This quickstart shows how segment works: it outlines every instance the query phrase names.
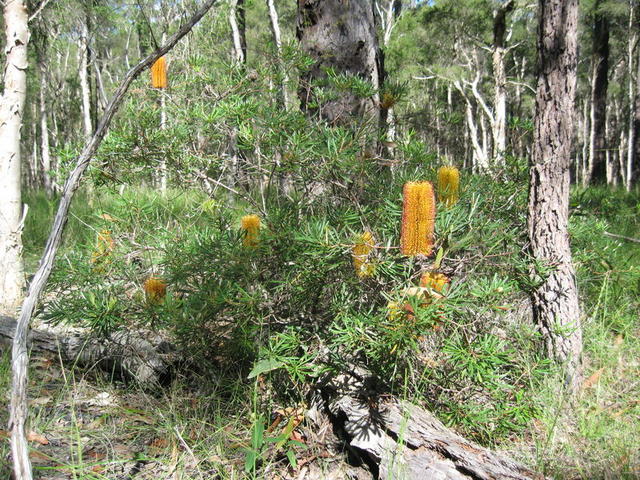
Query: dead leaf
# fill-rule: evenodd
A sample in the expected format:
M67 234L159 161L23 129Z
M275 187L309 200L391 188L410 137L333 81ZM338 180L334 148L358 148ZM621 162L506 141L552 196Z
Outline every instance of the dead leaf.
M602 367L595 372L585 380L583 381L582 385L582 389L586 389L591 387L598 383L601 376L604 371L604 367Z
M49 441L45 436L32 431L30 431L27 435L27 440L36 442L42 445L48 445Z

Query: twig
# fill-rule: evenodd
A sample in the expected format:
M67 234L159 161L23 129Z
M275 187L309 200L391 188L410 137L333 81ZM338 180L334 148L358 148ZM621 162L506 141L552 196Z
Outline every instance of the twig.
M605 235L610 237L622 239L628 241L635 243L640 243L640 239L629 237L611 233L605 231L604 234Z
M28 23L29 23L37 17L51 0L43 0L37 9L28 19Z
M85 146L65 184L63 192L47 243L38 268L30 285L28 294L22 305L21 312L16 328L12 349L12 383L9 428L11 432L11 446L14 474L15 478L21 480L32 480L33 476L29 456L29 449L24 427L27 416L27 382L28 368L27 339L29 324L39 298L50 275L68 216L71 201L91 160L106 134L110 124L133 80L152 65L156 60L174 47L193 27L218 0L207 0L197 12L162 46L142 60L128 72L115 92L105 111L96 131Z

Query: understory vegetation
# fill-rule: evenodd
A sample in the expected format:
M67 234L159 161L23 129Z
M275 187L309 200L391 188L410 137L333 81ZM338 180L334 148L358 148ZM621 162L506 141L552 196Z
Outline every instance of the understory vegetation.
M242 472L258 475L275 468L291 468L311 454L307 445L277 431L266 433L274 411L307 405L313 385L329 372L365 365L384 385L375 387L429 407L447 424L482 444L509 450L536 468L566 478L634 478L638 473L638 359L639 350L637 318L640 280L638 247L610 234L638 237L638 194L594 188L572 192L571 232L584 311L586 379L576 399L564 395L561 372L544 358L527 303L529 261L522 249L526 195L514 164L513 181L497 181L478 176L463 177L459 203L448 208L440 204L436 222L437 258L415 264L398 252L402 184L409 179L434 179L436 162L422 161L403 171L384 173L360 186L361 203L337 202L334 193L313 199L273 197L266 187L261 195L230 203L224 190L211 197L189 189L171 189L164 197L145 187L103 187L81 194L72 211L64 246L40 311L43 319L86 327L105 337L120 329L148 329L166 332L180 347L183 369L166 391L146 392L104 386L106 392L141 403L137 408L109 402L89 426L77 417L64 425L72 431L65 460L49 458L52 469L74 473L79 478L109 478L122 452L99 441L106 429L116 429L121 415L144 416L117 433L142 448L137 454L150 461L171 458L191 479L210 471L231 479ZM46 429L70 414L59 402L71 402L78 389L88 396L85 375L69 371L50 385L49 375L60 367L35 360L32 398L52 397L32 409L32 429ZM46 234L39 226L50 217L54 204L35 191L25 198L32 208L25 238L29 239L27 259L39 256ZM451 280L438 296L425 303L407 292L434 263ZM364 230L374 234L373 275L361 279L354 270L352 249ZM257 211L262 225L255 247L243 242L240 218ZM166 284L166 295L153 300L143 286L151 276ZM90 399L71 408L97 408ZM85 456L97 448L101 454L92 459ZM188 430L189 440L179 439Z

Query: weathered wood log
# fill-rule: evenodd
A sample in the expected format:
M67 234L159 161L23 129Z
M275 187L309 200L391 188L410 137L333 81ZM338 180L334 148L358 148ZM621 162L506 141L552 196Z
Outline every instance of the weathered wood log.
M371 382L346 375L320 386L320 391L334 423L334 429L341 429L348 445L370 465L374 478L412 480L433 479L437 480L542 479L546 478L504 455L487 449L467 440L448 428L430 412L409 402L387 395L374 394L367 386Z
M169 377L174 356L172 353L175 349L172 345L160 336L149 332L126 331L116 332L108 338L97 338L84 329L59 329L45 325L30 330L28 340L29 347L32 351L60 356L66 364L102 369L116 376L117 378L135 382L145 387L154 387L167 381ZM12 344L17 321L9 317L0 316L0 351Z

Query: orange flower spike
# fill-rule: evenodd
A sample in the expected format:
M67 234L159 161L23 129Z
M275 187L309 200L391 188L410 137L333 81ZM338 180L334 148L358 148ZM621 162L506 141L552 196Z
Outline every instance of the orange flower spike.
M420 282L420 286L425 288L429 288L441 294L446 285L450 283L450 279L445 275L441 273L431 272L425 272L421 277Z
M259 235L261 224L259 216L255 215L247 215L242 217L241 222L241 229L244 233L243 242L244 247L254 247L258 246L259 242Z
M435 216L436 212L434 188L431 182L425 181L421 182L406 182L403 189L403 207L401 233L401 253L408 256L423 255L431 255L434 245Z
M161 303L164 299L166 295L166 291L167 285L160 277L154 276L150 276L144 281L143 288L145 292L146 298L149 303Z
M363 234L359 235L352 249L353 264L357 275L360 278L371 277L374 273L374 269L368 258L374 247L375 241L371 232L365 231Z
M152 88L156 88L161 89L167 88L167 73L166 60L164 56L157 59L154 63L151 68Z
M438 181L438 193L440 201L448 207L455 205L459 199L459 180L460 174L458 168L451 166L444 166L439 168L437 175Z

